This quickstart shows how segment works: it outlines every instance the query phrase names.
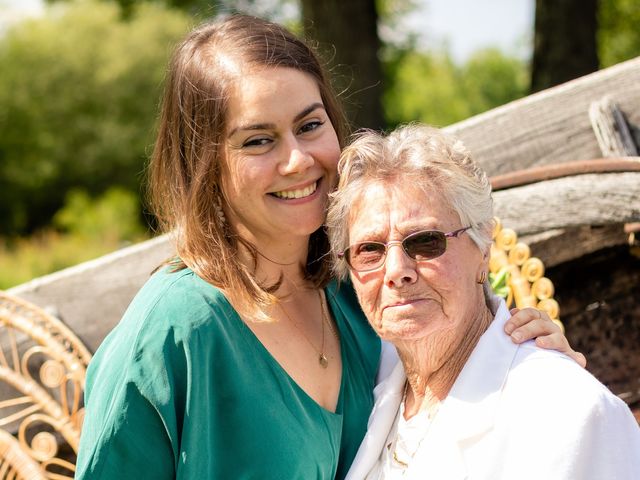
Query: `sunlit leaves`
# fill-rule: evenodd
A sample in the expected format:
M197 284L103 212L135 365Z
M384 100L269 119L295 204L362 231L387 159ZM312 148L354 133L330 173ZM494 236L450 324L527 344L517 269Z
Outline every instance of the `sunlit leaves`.
M390 53L386 65L387 84L385 89L384 104L388 122L391 126L412 121L420 121L439 126L443 126L456 122L524 96L528 86L528 73L526 65L520 60L509 57L494 49L477 51L462 67L453 63L448 54L413 51L399 51Z
M72 187L80 187L96 195L112 185L120 185L137 193L149 148L153 141L153 131L166 63L172 47L191 24L186 14L149 4L141 4L127 21L123 21L118 6L111 3L80 2L56 5L43 17L17 25L0 41L0 192L0 234L27 232L48 222L53 214L62 204L65 192Z

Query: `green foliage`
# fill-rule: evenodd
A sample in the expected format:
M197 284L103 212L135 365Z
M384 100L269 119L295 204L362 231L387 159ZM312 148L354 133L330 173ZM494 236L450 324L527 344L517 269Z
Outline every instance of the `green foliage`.
M64 207L56 213L53 219L53 225L62 231L72 235L83 237L92 241L106 238L113 241L132 241L143 236L144 232L139 220L139 206L136 196L131 192L119 187L112 187L96 200L92 200L86 191L74 189L67 193Z
M470 105L471 116L483 112L527 95L528 91L529 73L526 64L522 61L512 57L508 57L497 49L484 49L475 53L461 69L462 93Z
M146 3L153 3L163 8L180 10L190 15L199 21L213 17L217 14L224 13L244 12L261 17L273 19L279 22L287 23L291 16L286 12L298 9L298 0L170 0L44 0L48 4L88 1L98 1L119 5L122 18L128 19L135 12L139 5ZM401 2L408 0L394 0Z
M454 65L447 53L428 53L416 51L391 51L385 64L386 80L384 103L388 123L390 127L406 122L419 121L438 126L444 126L464 119L524 96L527 90L528 75L526 65L517 59L506 56L497 49L480 50L461 66Z
M215 13L215 9L219 6L220 2L213 2L209 0L96 0L100 1L117 5L123 18L129 18L135 12L139 5L146 3L154 3L163 8L174 8L183 10L194 15L211 16ZM50 4L61 3L70 3L72 2L79 3L86 0L45 0L45 2ZM95 0L88 0L89 1L97 1Z
M41 231L30 237L9 240L0 238L0 289L5 289L32 279L111 252L125 244L136 242L146 238L146 233L139 220L137 197L134 194L121 188L112 188L96 199L91 199L87 193L81 190L72 191L67 196L65 206L54 216L54 222L63 232L49 228Z
M640 7L637 0L600 0L599 15L598 50L601 66L604 68L640 55Z
M509 273L508 268L503 267L495 274L491 272L489 274L489 281L493 291L497 295L507 300L509 293L509 287L508 283L509 279Z
M148 4L140 4L127 21L121 20L119 7L111 3L79 2L50 9L45 17L21 23L8 32L0 41L0 194L0 234L20 234L34 230L46 224L63 203L65 192L76 186L96 195L112 185L120 185L132 191L138 191L147 152L153 140L153 130L165 67L171 48L190 26L187 15Z
M388 73L388 80L383 99L383 103L389 127L412 121L420 121L439 126L454 122L458 119L468 116L469 109L464 100L459 94L460 86L459 72L448 57L431 54L410 51L401 53L401 58L393 62L396 68Z

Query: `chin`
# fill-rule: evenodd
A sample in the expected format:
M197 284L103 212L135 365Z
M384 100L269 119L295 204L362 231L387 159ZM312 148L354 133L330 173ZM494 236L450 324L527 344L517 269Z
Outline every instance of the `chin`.
M423 337L429 333L429 328L424 321L409 319L398 320L386 321L379 329L376 329L379 336L384 340L392 342L392 343L397 340L416 340Z

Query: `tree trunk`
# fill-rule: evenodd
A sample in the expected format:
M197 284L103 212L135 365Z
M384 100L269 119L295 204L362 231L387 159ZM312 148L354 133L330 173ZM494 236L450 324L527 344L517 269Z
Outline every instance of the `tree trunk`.
M598 0L536 0L534 47L532 70L531 91L535 92L587 74L597 70L599 66L596 41Z
M318 42L320 50L334 77L334 85L341 96L350 121L355 128L365 127L375 129L384 128L385 124L381 105L382 85L382 71L379 57L380 41L377 31L378 14L374 0L352 0L348 1L338 0L301 0L305 36Z

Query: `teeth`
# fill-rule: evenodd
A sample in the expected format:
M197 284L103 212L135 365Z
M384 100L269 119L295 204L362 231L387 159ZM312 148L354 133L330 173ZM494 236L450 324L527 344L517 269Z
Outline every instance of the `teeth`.
M313 184L303 189L295 190L284 191L274 192L273 195L279 198L286 199L294 199L303 198L308 196L315 192L317 186L317 182L314 182Z

